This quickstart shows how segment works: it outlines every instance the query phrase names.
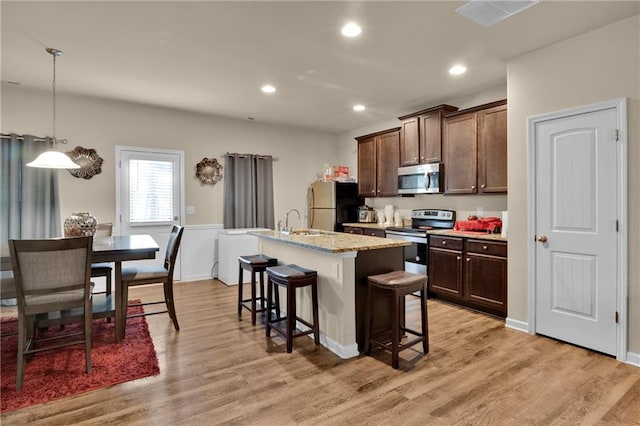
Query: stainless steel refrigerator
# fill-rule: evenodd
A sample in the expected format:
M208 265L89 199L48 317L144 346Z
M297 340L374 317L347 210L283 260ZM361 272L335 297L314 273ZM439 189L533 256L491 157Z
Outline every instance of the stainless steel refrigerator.
M308 224L309 228L341 232L343 231L343 223L358 222L357 208L364 203L364 199L358 196L357 183L329 182L316 181L311 184L308 193Z

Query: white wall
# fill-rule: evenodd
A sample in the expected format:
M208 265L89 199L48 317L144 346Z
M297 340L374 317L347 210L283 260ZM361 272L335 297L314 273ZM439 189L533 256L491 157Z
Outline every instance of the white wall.
M69 145L63 145L63 150L70 151L77 145L95 149L104 160L101 173L88 180L75 178L65 171L60 172L62 218L75 211L90 211L101 221L115 221L115 145L177 149L185 150L186 186L185 205L196 207L196 213L185 218L185 225L222 224L223 180L214 186L201 184L195 176L195 165L204 157L214 157L224 164L220 154L227 152L269 154L280 158L274 165L274 196L276 221L282 218L287 210L294 208L304 211L307 187L322 170L323 163L336 164L337 140L334 134L249 121L230 119L162 108L95 98L66 95L58 95L57 136L69 139ZM4 86L2 93L2 132L26 133L42 136L51 134L51 93Z
M509 188L508 206L509 214L509 301L508 305L509 317L519 321L527 322L527 172L527 118L535 115L622 97L628 97L629 227L628 231L629 245L629 352L640 353L640 187L640 170L637 166L640 162L640 15L627 19L529 53L508 62L508 166Z

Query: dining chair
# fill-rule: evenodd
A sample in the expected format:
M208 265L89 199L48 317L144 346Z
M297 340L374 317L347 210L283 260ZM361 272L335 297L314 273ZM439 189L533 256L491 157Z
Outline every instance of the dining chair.
M23 383L25 358L32 354L46 350L84 343L85 347L85 360L87 374L92 372L91 356L92 328L91 265L93 236L84 237L35 240L9 240L9 248L12 262L18 310L18 337L16 389L21 391ZM41 316L54 312L71 312L80 310L80 315L61 316L59 323L77 322L80 317L84 325L82 332L62 333L58 336L38 339L35 335L36 322ZM41 345L42 342L57 341L63 339L56 344Z
M127 306L141 306L161 304L164 303L167 309L165 310L146 313L127 315L125 319L134 317L159 314L168 313L176 330L180 330L176 314L173 293L173 278L174 268L184 228L181 226L173 225L168 242L163 265L144 266L122 268L122 290L123 310L127 312ZM164 301L160 301L132 304L128 304L128 287L135 286L162 283L164 290Z
M105 279L105 294L110 295L112 291L112 267L111 263L105 262L91 264L91 278L104 277ZM111 223L98 223L94 239L100 239L107 238L112 236L113 224Z

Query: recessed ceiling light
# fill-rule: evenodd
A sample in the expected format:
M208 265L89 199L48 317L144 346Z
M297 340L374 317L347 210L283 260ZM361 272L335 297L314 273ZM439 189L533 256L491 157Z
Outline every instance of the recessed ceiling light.
M267 85L262 86L261 90L265 93L272 93L276 92L276 88L274 86L270 85L267 84Z
M354 22L350 22L348 23L342 27L341 32L345 37L355 37L361 34L362 30L360 26L356 23Z
M367 108L365 106L361 104L358 104L353 106L353 110L359 112L363 111Z
M452 75L460 75L466 72L466 67L462 65L454 65L449 69L449 73Z

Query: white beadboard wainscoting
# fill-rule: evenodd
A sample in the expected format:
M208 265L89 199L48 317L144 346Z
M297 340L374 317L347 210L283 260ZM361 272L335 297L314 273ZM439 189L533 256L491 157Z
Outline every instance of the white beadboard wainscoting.
M202 280L217 277L218 245L218 231L224 228L222 224L213 224L211 225L189 225L185 226L180 248L181 272L181 282Z

